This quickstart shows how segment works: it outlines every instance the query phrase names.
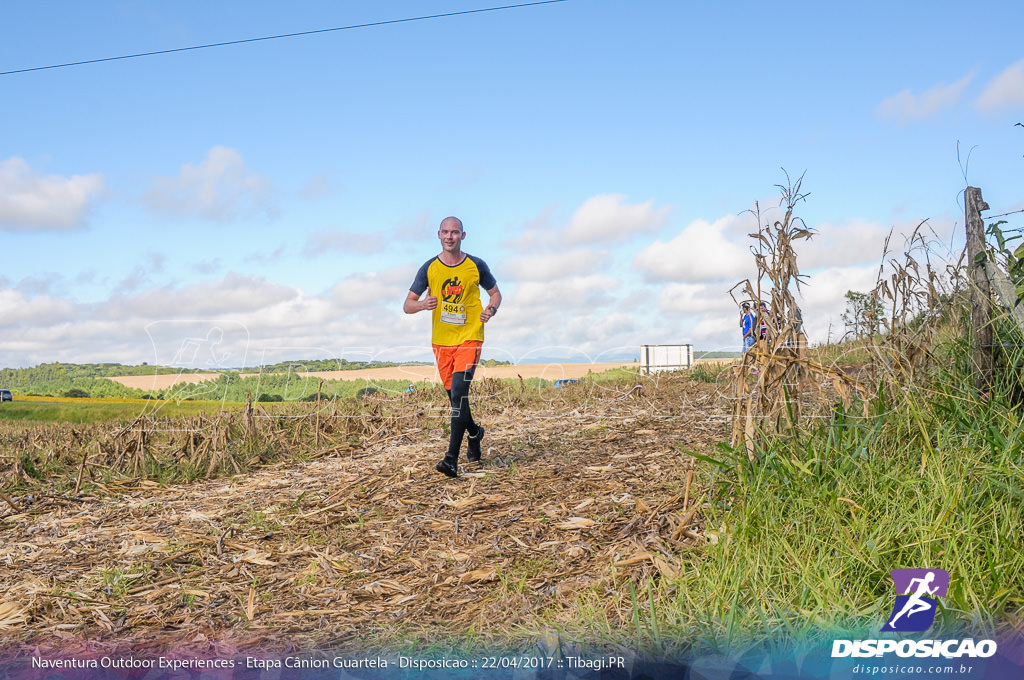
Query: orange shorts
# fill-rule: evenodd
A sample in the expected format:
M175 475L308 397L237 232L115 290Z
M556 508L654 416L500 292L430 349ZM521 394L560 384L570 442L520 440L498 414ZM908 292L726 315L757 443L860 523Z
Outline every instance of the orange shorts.
M432 345L438 368L439 373L446 389L451 389L453 372L467 372L470 378L480 359L483 341L467 341L457 346L450 346Z

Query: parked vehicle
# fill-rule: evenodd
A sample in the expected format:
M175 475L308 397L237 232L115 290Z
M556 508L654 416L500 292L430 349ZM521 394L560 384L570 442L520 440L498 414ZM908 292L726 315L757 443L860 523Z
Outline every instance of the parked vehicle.
M11 391L7 389L0 389L0 402L9 401L13 401L13 396Z

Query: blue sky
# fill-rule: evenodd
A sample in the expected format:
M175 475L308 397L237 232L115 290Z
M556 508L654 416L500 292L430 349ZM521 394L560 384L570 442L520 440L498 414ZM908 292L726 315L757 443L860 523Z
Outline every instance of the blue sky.
M47 361L149 363L220 367L298 358L427 359L429 318L400 310L417 266L438 251L437 225L449 213L463 218L468 235L463 249L488 261L505 296L503 308L487 329L486 356L522 362L551 357L594 361L637 356L640 344L692 343L699 349L736 349L738 316L728 290L754 273L747 209L777 205L777 185L805 173L800 217L819 233L797 251L802 271L810 276L800 303L813 342L841 335L845 291L872 287L887 232L906 233L926 219L940 251L962 248L964 185L981 186L994 215L1024 208L1024 52L1019 37L1024 11L1020 3L872 3L693 3L658 1L567 0L557 3L0 76L0 366L28 366ZM0 29L0 71L498 6L470 0L307 2L41 2L6 5Z

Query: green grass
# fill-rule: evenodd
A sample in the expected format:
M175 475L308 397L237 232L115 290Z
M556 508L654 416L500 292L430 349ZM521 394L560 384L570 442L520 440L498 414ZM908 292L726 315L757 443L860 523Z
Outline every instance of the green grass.
M637 379L639 373L639 369L620 367L597 373L590 373L581 380L591 381L596 384L601 384L614 383Z
M818 648L836 638L875 638L890 614L895 595L890 570L901 568L941 568L950 573L950 584L929 637L991 637L1024 625L1024 435L1024 351L1002 357L995 384L984 394L975 389L968 343L946 337L946 343L933 349L935 360L912 385L890 384L875 395L868 419L837 409L823 419L805 420L796 436L766 438L751 457L722 443L716 451L692 451L711 480L704 507L706 545L681 549L675 554L683 566L677 579L654 575L593 586L569 605L553 605L545 615L571 638L595 642L612 640L651 655L717 652L735 656L751 650ZM865 361L869 356L859 348L835 351L837 363ZM690 373L694 381L712 377Z
M714 384L723 379L723 374L730 374L732 366L728 364L696 364L691 370L690 375L691 379L701 382ZM728 379L728 375L724 379Z
M723 444L717 453L698 454L716 472L706 509L709 544L704 550L680 553L686 566L676 581L654 579L626 584L630 613L621 626L626 641L655 653L700 649L736 654L758 641L801 645L837 637L874 637L890 612L894 595L890 570L898 568L942 568L950 573L950 587L929 636L988 636L1021 624L1024 611L1024 473L1024 410L1021 405L1022 382L1009 370L985 397L974 390L971 373L954 368L931 374L926 388L907 389L903 399L878 399L870 419L856 418L837 410L828 421L808 424L797 437L770 439L757 449L754 459ZM596 593L578 603L581 611L593 611ZM606 631L610 624L601 617L583 625Z
M225 404L221 402L175 402L132 400L67 399L63 400L43 400L4 402L0 408L0 422L8 421L63 422L77 424L111 422L130 422L143 413L165 417L192 416L202 414L214 414L221 410L241 409L242 404Z

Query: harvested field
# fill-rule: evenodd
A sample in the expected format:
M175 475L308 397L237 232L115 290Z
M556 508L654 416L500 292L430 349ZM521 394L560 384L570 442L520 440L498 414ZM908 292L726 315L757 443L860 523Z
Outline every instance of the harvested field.
M639 363L610 362L606 363L558 363L497 366L479 366L477 374L478 379L494 378L498 379L539 378L552 381L565 378L582 378L591 373L600 373L614 369L639 370ZM299 372L298 376L332 380L371 381L380 380L398 380L440 382L435 365L392 367L339 371ZM113 377L109 379L131 388L158 391L167 389L181 383L193 384L217 379L221 373L192 373ZM728 365L738 362L733 358L696 359L695 365ZM243 378L258 374L241 374Z
M476 373L476 379L539 378L552 381L567 378L580 378L592 373L599 373L618 368L638 370L638 363L551 363L498 366L478 366ZM408 380L412 382L425 381L440 382L436 367L432 366L405 366L347 371L308 372L299 375L331 380Z
M502 366L479 366L477 374L478 379L493 378L541 378L549 380L585 377L589 372L598 373L617 368L638 369L638 363L557 363ZM408 380L412 382L428 381L439 382L436 366L430 365L416 366L410 365L381 368L338 371L300 372L298 376L334 380L372 381L377 380ZM137 376L121 376L109 378L127 387L145 390L164 390L180 383L196 383L217 379L221 373L203 373L160 374ZM257 374L241 374L245 377Z
M627 593L644 578L673 578L697 560L705 543L703 505L707 499L707 477L681 449L706 452L727 435L728 406L716 393L716 386L675 375L611 385L579 384L540 398L506 393L507 385L491 380L479 384L476 417L486 428L484 461L466 464L459 479L449 480L432 470L444 445L444 392L428 389L403 399L370 398L363 404L364 436L356 447L335 447L327 438L301 462L279 463L232 477L165 486L143 480L87 484L81 494L62 495L23 488L0 499L0 612L0 626L14 649L64 650L172 649L224 655L250 648L281 651L427 645L473 633L480 644L531 645L554 626L586 640L596 631L580 629L578 604L600 602L607 626L627 628L634 613Z

